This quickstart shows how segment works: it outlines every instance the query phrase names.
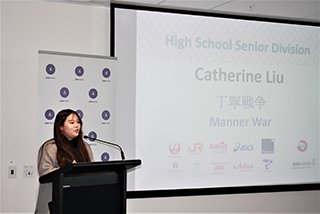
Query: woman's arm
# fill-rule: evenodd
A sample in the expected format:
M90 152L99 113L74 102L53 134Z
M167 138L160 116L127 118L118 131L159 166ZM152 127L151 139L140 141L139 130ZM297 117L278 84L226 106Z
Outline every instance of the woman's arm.
M91 162L94 161L93 153L91 148L89 144L84 141L85 146L88 152L89 157Z
M40 148L38 154L38 170L39 176L41 176L49 173L55 170L59 169L59 167L57 159L56 160L57 149L56 145L53 140L52 140L45 142Z

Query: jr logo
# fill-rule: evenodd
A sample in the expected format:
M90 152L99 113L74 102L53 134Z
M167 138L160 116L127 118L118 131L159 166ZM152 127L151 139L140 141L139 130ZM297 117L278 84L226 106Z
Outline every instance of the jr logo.
M201 143L195 143L194 142L193 147L188 147L188 151L191 152L202 152L203 146L203 144Z

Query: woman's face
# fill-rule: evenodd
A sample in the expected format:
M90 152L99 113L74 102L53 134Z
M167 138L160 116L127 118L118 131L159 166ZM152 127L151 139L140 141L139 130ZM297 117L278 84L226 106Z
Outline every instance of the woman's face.
M76 114L70 114L66 119L63 125L64 126L60 126L60 129L64 136L69 140L71 140L77 137L79 134L81 127L81 125L80 120Z

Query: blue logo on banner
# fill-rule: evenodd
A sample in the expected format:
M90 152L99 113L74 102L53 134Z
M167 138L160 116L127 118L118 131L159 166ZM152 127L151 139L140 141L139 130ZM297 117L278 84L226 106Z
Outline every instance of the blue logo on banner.
M102 75L106 78L109 78L111 74L111 73L110 69L106 68L105 67L102 71Z
M48 64L46 67L46 72L50 75L54 74L55 72L55 66L52 64Z
M44 116L45 114L45 118L48 120L52 120L55 116L55 113L52 109L48 109L47 111L46 109Z
M95 89L93 88L89 90L89 96L91 99L95 99L98 95L98 91Z
M69 95L69 89L65 87L64 87L60 89L60 95L64 98L68 97Z
M90 138L87 138L91 141L95 141L96 137L97 139L97 135L94 131L90 131L92 132L89 132L88 137Z
M108 120L110 117L110 112L108 110L104 110L102 113L102 115L101 115L104 120Z
M106 152L105 152L101 154L101 160L105 162L109 160L110 159L110 155Z
M75 69L75 74L80 77L84 74L84 68L81 66L77 66Z
M80 110L76 110L76 111L81 119L83 118L83 112Z

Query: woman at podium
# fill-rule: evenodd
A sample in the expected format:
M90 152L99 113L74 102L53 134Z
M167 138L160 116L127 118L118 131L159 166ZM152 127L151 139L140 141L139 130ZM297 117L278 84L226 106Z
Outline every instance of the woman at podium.
M94 160L92 151L90 147L83 139L82 125L82 121L80 117L76 111L69 109L64 109L59 112L55 118L53 134L53 139L47 140L40 148L38 154L38 170L39 176L42 176L68 164L76 163L81 162L89 162ZM35 213L49 213L49 208L48 204L52 199L52 187L51 183L47 184L40 184L38 197L36 209Z

